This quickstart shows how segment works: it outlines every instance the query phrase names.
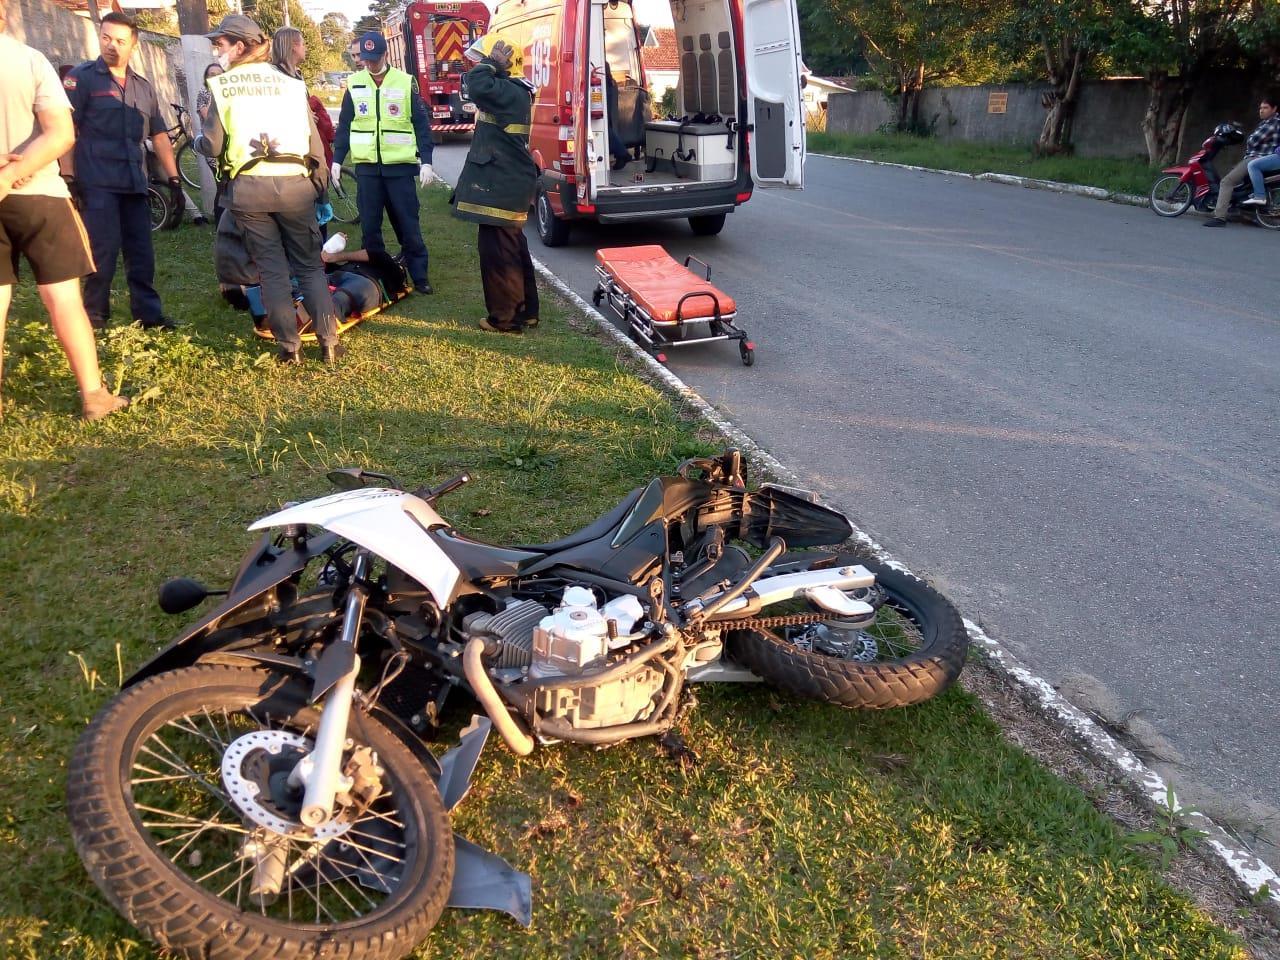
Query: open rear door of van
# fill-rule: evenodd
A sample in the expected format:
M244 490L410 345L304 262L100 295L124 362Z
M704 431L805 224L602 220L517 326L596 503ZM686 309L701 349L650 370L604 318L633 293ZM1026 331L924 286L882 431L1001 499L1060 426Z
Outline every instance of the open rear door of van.
M743 0L744 57L747 88L748 121L751 125L750 160L752 180L761 187L778 186L801 188L806 147L801 98L802 73L798 18L795 0Z

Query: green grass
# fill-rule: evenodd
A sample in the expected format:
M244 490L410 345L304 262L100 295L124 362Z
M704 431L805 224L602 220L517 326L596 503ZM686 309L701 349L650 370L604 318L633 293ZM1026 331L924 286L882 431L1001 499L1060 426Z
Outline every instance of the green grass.
M1112 192L1146 196L1158 172L1141 159L1094 158L1070 156L1034 157L1030 147L1016 147L961 140L946 140L902 134L853 135L812 132L807 136L810 151L979 174L993 172L1103 188Z
M386 471L415 486L470 468L476 480L444 503L461 528L492 539L549 537L593 518L637 482L708 446L660 393L635 377L602 343L568 327L564 310L548 300L536 334L504 339L474 330L481 311L473 229L448 218L438 189L425 216L436 296L412 298L347 335L351 351L343 367L278 369L248 332L248 321L217 301L209 271L209 232L189 228L159 237L160 287L170 312L191 324L177 336L116 327L102 340L105 368L130 393L152 395L134 410L92 426L78 422L71 379L27 288L19 291L10 337L0 449L0 644L0 746L6 765L0 796L0 957L111 960L156 956L91 886L72 848L62 810L66 759L84 725L128 672L179 627L153 605L157 583L181 573L224 584L252 539L244 525L283 502L327 493L324 469L349 462ZM797 702L759 687L704 688L681 730L699 761L684 765L647 739L600 751L561 745L520 760L493 743L455 820L458 832L500 853L535 878L534 927L527 932L500 915L448 912L417 957L825 957L1238 958L1244 954L1231 937L1160 880L1155 853L1134 848L1086 798L1006 742L972 696L958 689L912 711L865 714Z

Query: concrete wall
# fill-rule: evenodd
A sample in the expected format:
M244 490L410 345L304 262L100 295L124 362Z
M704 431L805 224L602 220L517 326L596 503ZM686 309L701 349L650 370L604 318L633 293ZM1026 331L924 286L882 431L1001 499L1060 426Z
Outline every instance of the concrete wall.
M97 32L92 22L46 0L8 0L8 34L45 54L56 68L64 64L74 65L99 55ZM174 118L169 103L185 101L185 79L180 41L176 38L141 30L139 43L131 62L133 69L152 83L156 90L167 122L172 123Z
M1045 114L1040 95L1049 88L1044 83L935 88L927 89L921 97L921 118L933 125L935 135L942 139L958 139L1013 145L1028 145L1037 139ZM1140 124L1146 108L1148 89L1143 80L1086 81L1082 90L1074 130L1074 143L1078 156L1147 157ZM1229 120L1239 121L1249 130L1256 121L1256 105L1263 88L1243 75L1225 75L1208 78L1190 107L1181 154L1200 143L1217 123ZM828 101L828 132L866 134L896 122L896 104L879 92L832 94ZM993 91L1008 95L1005 114L988 113L988 99Z

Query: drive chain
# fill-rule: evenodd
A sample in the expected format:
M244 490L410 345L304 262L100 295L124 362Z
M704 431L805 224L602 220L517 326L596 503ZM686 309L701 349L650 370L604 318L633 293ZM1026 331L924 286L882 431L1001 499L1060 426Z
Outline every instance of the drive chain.
M710 628L763 630L777 627L798 626L816 623L832 619L831 613L810 612L768 617L747 618L736 620L713 621L704 626Z

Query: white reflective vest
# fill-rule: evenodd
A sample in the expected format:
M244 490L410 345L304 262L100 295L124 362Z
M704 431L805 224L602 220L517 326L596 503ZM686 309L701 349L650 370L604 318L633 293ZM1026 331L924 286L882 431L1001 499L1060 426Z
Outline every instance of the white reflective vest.
M310 148L310 110L304 82L288 76L268 63L254 63L234 67L208 81L213 101L225 131L225 144L218 163L226 176L289 176L308 173L305 160Z

